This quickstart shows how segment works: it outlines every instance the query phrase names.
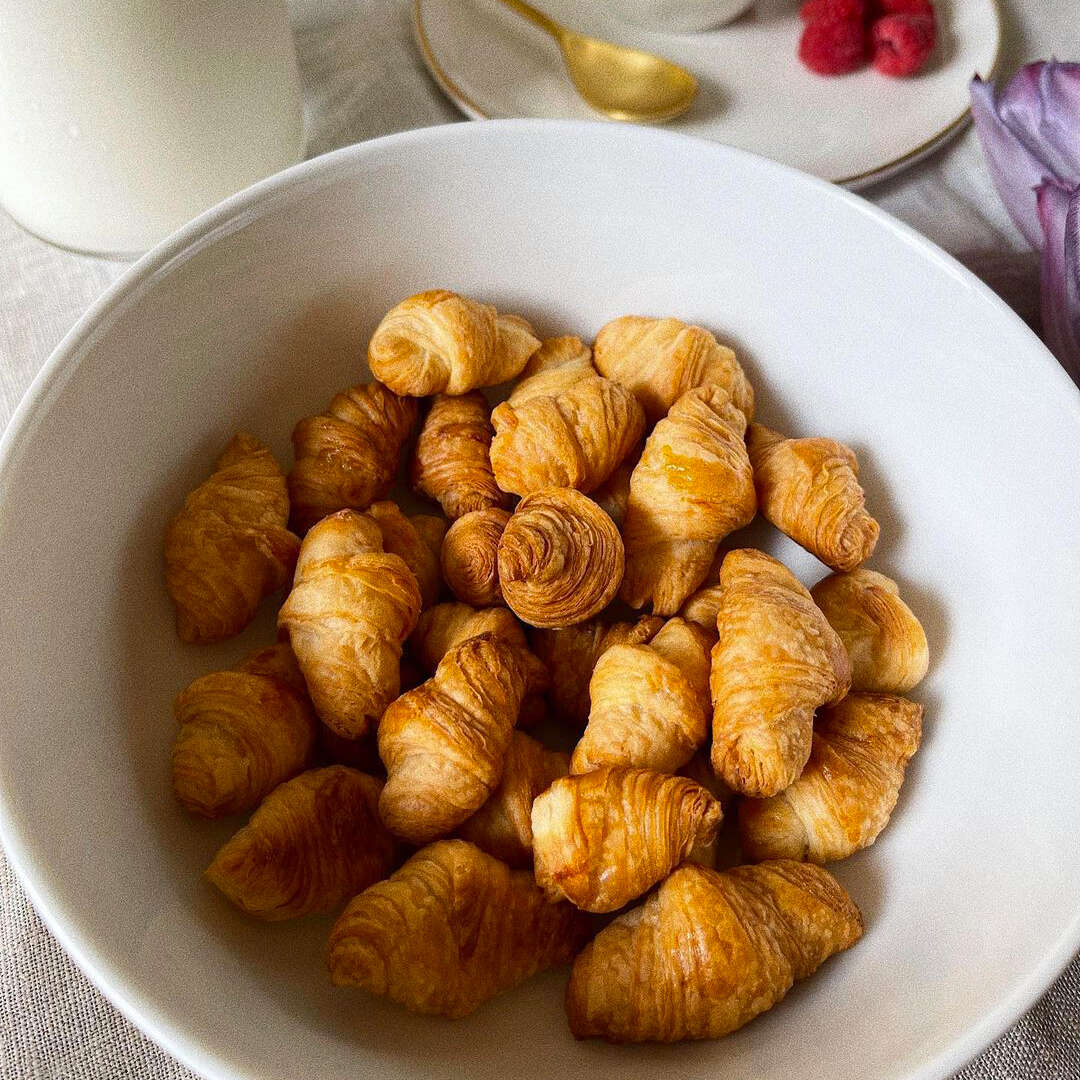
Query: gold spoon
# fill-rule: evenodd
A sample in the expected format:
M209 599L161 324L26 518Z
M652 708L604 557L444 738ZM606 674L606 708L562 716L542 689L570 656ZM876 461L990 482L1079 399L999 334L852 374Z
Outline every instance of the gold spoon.
M688 109L697 93L697 79L686 69L649 53L583 35L567 28L523 0L501 0L504 4L554 37L560 47L568 73L577 90L588 104L615 119L644 122L658 122L674 118Z

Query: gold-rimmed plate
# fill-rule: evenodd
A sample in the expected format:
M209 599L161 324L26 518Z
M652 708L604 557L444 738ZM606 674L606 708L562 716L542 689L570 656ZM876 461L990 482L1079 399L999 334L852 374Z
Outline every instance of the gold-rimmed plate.
M940 39L927 67L914 79L890 79L869 68L844 77L824 78L807 71L795 56L801 27L795 0L760 0L748 14L718 31L698 34L663 34L639 28L616 18L617 5L586 4L579 0L546 0L545 11L578 30L655 52L686 66L698 76L702 90L690 112L670 125L675 129L746 149L854 189L882 179L924 157L963 128L968 118L968 82L975 72L989 78L997 62L1001 30L997 0L937 0ZM573 91L554 41L494 0L415 0L415 32L422 57L438 85L465 114L475 119L525 117L594 119L600 117Z

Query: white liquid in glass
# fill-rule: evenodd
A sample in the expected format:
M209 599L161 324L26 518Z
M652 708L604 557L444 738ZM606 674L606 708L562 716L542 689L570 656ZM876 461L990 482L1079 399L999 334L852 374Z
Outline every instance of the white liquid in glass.
M249 184L298 160L302 150L302 100L294 46L284 0L0 0L0 204L27 229L54 243L85 251L122 254L143 251L198 213Z

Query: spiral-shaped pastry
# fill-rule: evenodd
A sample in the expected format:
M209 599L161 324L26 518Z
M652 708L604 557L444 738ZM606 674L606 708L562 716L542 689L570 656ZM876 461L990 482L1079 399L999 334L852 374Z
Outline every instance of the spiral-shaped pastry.
M563 627L585 621L607 606L619 589L625 566L625 555L621 536L611 519L595 502L572 488L542 490L522 499L504 531L498 549L499 578L504 600L520 619L534 626L548 628Z
M483 607L501 604L503 599L499 584L497 555L500 539L511 516L508 511L494 507L468 513L454 522L447 532L441 550L442 573L448 586L459 601L478 607Z
M526 321L518 316L499 314L493 306L468 299L447 290L430 290L405 299L387 313L370 340L368 352L369 366L376 378L398 394L420 397L440 393L459 396L475 388L495 385L517 376L540 344Z

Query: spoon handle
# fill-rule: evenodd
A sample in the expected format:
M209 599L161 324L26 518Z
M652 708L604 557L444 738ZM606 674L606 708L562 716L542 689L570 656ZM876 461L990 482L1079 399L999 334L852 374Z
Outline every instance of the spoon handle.
M501 0L504 4L526 19L538 26L556 38L562 33L564 28L554 20L528 3L523 0Z

